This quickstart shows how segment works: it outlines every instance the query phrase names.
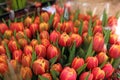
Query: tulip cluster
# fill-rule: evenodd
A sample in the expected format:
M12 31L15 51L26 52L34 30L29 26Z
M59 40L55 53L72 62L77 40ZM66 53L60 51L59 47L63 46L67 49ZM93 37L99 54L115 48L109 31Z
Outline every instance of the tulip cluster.
M112 75L116 67L114 65L116 62L120 57L120 43L118 39L119 39L117 34L115 34L115 27L117 24L117 19L115 16L111 16L107 19L105 16L105 12L104 11L104 16L102 21L97 15L83 14L77 11L74 13L68 12L69 14L69 18L68 20L64 18L64 10L57 5L56 6L56 13L52 14L48 12L42 12L38 15L34 16L34 19L29 16L24 19L24 21L18 22L12 22L8 24L8 25L4 23L0 23L0 73L2 77L3 78L10 77L8 78L12 80L16 78L18 79L16 80L103 80L112 79ZM105 17L106 18L107 21L105 21Z

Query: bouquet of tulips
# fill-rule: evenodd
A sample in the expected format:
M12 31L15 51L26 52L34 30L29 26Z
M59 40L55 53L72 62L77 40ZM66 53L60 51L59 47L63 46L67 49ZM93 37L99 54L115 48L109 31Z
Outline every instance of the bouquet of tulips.
M54 14L48 13L50 12L43 11L39 14L34 16L28 16L24 19L21 19L21 21L16 20L13 22L9 20L7 24L3 19L3 23L0 23L0 78L5 80L116 80L114 79L119 80L119 77L116 77L113 79L113 74L117 67L118 67L120 59L120 45L119 36L116 32L117 20L117 16L107 16L106 12L104 9L102 20L100 18L97 14L93 15L88 13L89 14L83 14L78 10L77 10L73 13L69 12L69 8L68 11L68 15L65 16L64 9L60 7L57 5L55 5L56 11Z

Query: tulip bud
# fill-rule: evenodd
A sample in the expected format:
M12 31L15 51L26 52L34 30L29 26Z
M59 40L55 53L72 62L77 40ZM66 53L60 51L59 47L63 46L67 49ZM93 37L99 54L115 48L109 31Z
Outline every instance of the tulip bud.
M86 59L87 67L88 69L92 69L98 66L98 61L97 57L89 57Z
M60 33L60 32L54 30L54 32L53 30L50 34L50 42L51 42L55 43L58 39L59 41Z
M112 27L117 25L117 20L115 16L112 16L108 18L108 26Z
M38 29L38 24L33 23L29 26L31 27L29 28L33 36L35 34Z
M22 31L18 31L16 34L16 36L17 40L25 37L24 32Z
M49 41L49 33L47 31L43 31L41 32L39 37L41 38L39 39L48 39Z
M84 59L83 58L75 57L72 62L72 63L71 67L75 69L76 70L82 66L84 65Z
M3 74L7 73L8 69L8 65L5 63L0 63L0 74L5 75Z
M15 50L12 54L12 58L18 61L19 62L21 62L22 56L22 51L20 50Z
M29 27L32 23L32 18L30 18L29 15L26 19L25 17L24 24L25 26Z
M36 45L35 47L35 51L37 55L37 57L41 57L45 58L46 56L46 47L40 44L41 45Z
M41 75L49 80L52 80L52 77L50 73L45 73L43 74ZM40 80L39 78L38 80Z
M13 52L18 49L17 44L15 40L10 40L8 44L8 48L9 48L11 52Z
M39 32L46 31L50 30L49 29L49 27L48 23L42 22L41 24L40 22L39 28Z
M30 43L30 44L34 49L35 47L38 43L38 40L36 39L32 39Z
M0 45L4 45L5 43L8 44L9 42L9 40L4 38L0 43L2 44Z
M98 32L98 34L97 32L93 38L93 49L97 52L99 52L103 50L104 44L104 38L102 34Z
M10 30L18 32L19 31L23 31L24 27L23 23L21 22L13 22L15 23L11 23L10 26Z
M62 65L59 63L55 64L53 64L51 68L51 70L55 70L57 72L61 73L62 69Z
M77 79L77 75L76 71L72 68L68 67L65 67L62 71L60 75L60 80L76 80Z
M34 62L32 66L33 72L37 75L39 75L40 73L40 75L45 73L49 68L49 61L48 61L45 59L41 57L41 58L38 59L34 61Z
M84 72L80 75L79 80L85 80L88 75L89 75L88 80L93 80L93 74L88 72Z
M56 13L53 19L53 25L54 29L58 27L57 26L60 21L60 15Z
M109 78L112 74L114 71L114 69L110 63L108 63L104 65L102 69L105 73L105 78Z
M31 67L21 67L20 74L23 80L31 80L32 76L32 72L30 68Z
M96 25L95 27L94 25L93 32L94 36L97 32L102 33L102 26L100 25Z
M22 58L22 66L26 67L30 67L31 66L32 56L30 55L23 55Z
M12 67L16 73L20 70L17 70L21 68L20 67L17 61L18 60L10 60L10 63Z
M9 39L11 38L13 34L12 30L9 30L9 29L5 31L4 34L4 38Z
M31 39L32 35L31 31L29 30L31 29L26 28L24 31L27 37Z
M109 40L110 44L116 44L118 40L118 35L116 34L110 34L110 39Z
M74 28L73 34L74 33L78 34L78 32L79 28L75 27Z
M109 56L113 58L119 58L120 56L120 45L115 44L111 46L109 50Z
M58 48L52 45L49 45L47 49L47 59L51 59L56 56L58 56L59 59L60 56L60 52Z
M93 80L103 80L105 76L105 72L98 67L94 68L93 68L92 72L93 76Z
M109 59L108 58L108 57L105 52L101 52L99 53L98 53L97 57L99 65L100 64L101 64Z
M49 40L47 39L42 39L41 42L41 44L47 48L50 44Z
M78 34L73 34L75 33L71 34L70 39L71 37L71 39L74 44L74 40L76 44L76 47L79 47L82 43L82 37Z
M95 20L95 24L98 25L102 25L102 21L100 19L96 19L98 20Z
M1 54L0 57L0 63L7 63L7 56L5 54Z
M84 21L83 24L83 26L82 33L88 32L88 21Z
M25 46L23 51L25 55L31 55L33 51L33 50L32 46L28 45Z
M65 46L70 46L71 44L71 40L68 34L66 33L62 33L60 36L59 41L59 45L62 46L67 47Z
M49 18L49 14L46 12L42 12L41 15L42 19L44 20L42 21L48 22Z
M0 45L0 55L5 54L6 54L6 50L4 46L2 45Z
M36 16L34 22L36 24L40 24L40 20L39 16Z
M6 24L2 23L0 23L0 33L4 34L5 31L8 30L8 26Z
M18 43L22 49L28 44L27 40L23 38L19 39L18 38Z

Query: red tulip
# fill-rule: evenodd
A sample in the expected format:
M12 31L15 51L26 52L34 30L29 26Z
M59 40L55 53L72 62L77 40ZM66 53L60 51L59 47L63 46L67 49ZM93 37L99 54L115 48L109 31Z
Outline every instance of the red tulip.
M4 38L9 39L11 38L13 34L12 30L9 30L9 29L5 31L4 34Z
M28 28L27 27L24 31L27 37L31 39L32 35L31 30Z
M110 34L110 36L109 43L112 44L116 44L118 40L118 35L113 33L114 34Z
M0 74L4 75L4 74L8 72L8 65L5 63L0 63Z
M30 43L30 44L34 49L35 47L38 43L38 40L36 39L32 39Z
M84 65L84 59L83 58L75 57L72 62L71 67L75 69L76 70L79 68Z
M18 63L17 60L12 60L14 59L10 60L10 63L15 72L17 72L19 68L20 68Z
M38 16L36 16L34 22L36 24L40 24L40 17Z
M25 46L23 51L25 55L31 55L33 51L33 50L32 46L28 45Z
M58 39L59 41L60 33L60 32L54 30L54 32L53 30L50 34L50 42L51 42L55 43Z
M13 31L17 31L15 32L22 31L23 31L24 27L23 23L21 22L15 22L10 24L10 29Z
M62 69L62 65L59 63L55 64L53 64L51 68L51 70L55 70L57 72L61 73Z
M46 56L46 47L40 44L41 45L36 45L35 47L35 51L37 55L37 57L41 57L45 58Z
M88 72L84 72L80 75L79 80L85 80L88 75L89 75L88 80L93 80L93 74Z
M105 72L98 67L94 68L93 68L92 72L93 76L93 79L96 80L103 80L105 76Z
M46 31L50 30L49 29L49 27L48 23L42 22L41 24L40 22L39 28L39 32Z
M96 19L98 20L95 20L95 24L98 25L102 25L102 21L100 19Z
M29 28L33 36L35 34L38 29L38 24L33 23L29 26L31 27Z
M50 73L45 73L43 74L41 75L49 80L52 80L52 77ZM39 78L38 80L40 80Z
M98 61L97 57L89 57L86 59L87 67L88 69L92 69L98 66Z
M30 67L31 66L32 56L30 55L23 55L22 58L22 66L26 67Z
M68 67L65 67L62 71L60 75L60 80L76 80L77 79L77 75L76 71L72 68Z
M27 40L24 38L20 38L22 39L18 39L18 43L22 49L28 44Z
M113 27L117 25L117 18L114 16L112 16L108 18L108 26Z
M55 5L56 11L59 15L63 15L64 11L64 8L61 7L57 5Z
M20 74L22 78L22 80L27 80L25 79L30 80L31 80L32 76L32 72L30 68L31 67L21 67Z
M100 64L101 64L109 59L108 58L108 57L105 52L101 52L99 53L98 53L97 57L99 65Z
M51 59L56 56L58 56L58 59L60 57L60 53L59 49L51 44L51 45L48 46L47 51L47 59Z
M115 44L111 46L109 50L109 56L113 58L119 58L120 56L120 45Z
M15 50L12 54L12 58L18 61L19 62L21 62L22 56L22 51L20 50Z
M97 32L93 38L93 49L97 52L99 52L103 50L104 44L104 38L102 34L98 32L98 34Z
M4 46L2 45L0 45L0 55L5 54L6 54L6 50Z
M83 26L82 33L88 32L88 21L84 21L83 24Z
M39 36L40 36L40 39L48 39L49 41L49 33L46 31L42 31Z
M47 12L43 12L42 11L41 16L44 22L48 22L49 18L49 14Z
M114 69L110 63L108 63L104 65L102 69L105 73L105 78L109 78L112 74L114 71Z
M8 30L8 26L6 24L2 23L0 23L0 33L4 34L5 31Z
M79 28L75 27L74 28L73 34L74 33L78 34L78 32Z
M0 57L0 63L7 63L7 55L3 54L1 54Z
M39 75L40 73L40 75L45 73L49 68L49 62L45 59L41 57L41 58L38 59L34 61L33 65L32 66L33 72L37 75Z
M53 20L53 26L55 30L58 26L57 26L60 21L60 15L57 13L56 13Z
M73 34L70 35L70 37L73 43L74 43L75 40L76 46L77 47L79 47L82 43L82 37L78 34L73 33Z
M28 27L32 24L32 18L28 16L28 17L25 18L24 23L25 26Z
M24 32L22 31L18 31L16 34L16 36L17 40L25 37Z
M0 44L4 46L5 42L7 45L9 42L9 40L4 38L0 43Z
M9 48L11 52L13 52L18 49L18 48L17 44L15 40L10 40L8 44L8 48Z
M42 39L41 42L41 44L45 46L47 48L50 44L49 40L47 39Z
M102 26L100 25L96 25L97 26L94 26L93 30L94 36L97 32L102 33Z
M59 45L62 46L67 47L65 46L70 46L71 44L71 40L68 34L66 33L62 33L60 36L59 41Z

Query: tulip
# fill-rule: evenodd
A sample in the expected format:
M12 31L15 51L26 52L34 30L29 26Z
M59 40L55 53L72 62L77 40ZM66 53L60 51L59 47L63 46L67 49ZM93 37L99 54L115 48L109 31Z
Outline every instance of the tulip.
M60 33L61 32L58 32L54 30L54 32L53 30L50 34L50 42L54 42L53 43L57 42L58 39L59 41Z
M0 33L3 34L4 34L5 31L8 30L8 26L6 24L2 23L0 23Z
M75 69L76 70L79 68L84 65L84 59L83 58L75 57L72 62L71 67Z
M0 55L5 54L6 54L6 50L4 46L2 45L0 45Z
M9 39L11 38L13 34L12 30L9 30L9 29L5 31L4 34L4 38Z
M62 65L59 63L55 63L57 64L53 64L51 68L51 70L55 70L57 72L61 73L62 69Z
M32 18L28 16L28 17L25 18L24 23L25 26L28 27L32 24Z
M22 22L15 22L10 24L10 29L13 31L17 31L15 32L22 31L24 30L24 26Z
M110 63L108 63L104 65L102 69L105 73L105 78L108 78L113 74L114 70L114 69Z
M7 45L9 42L9 40L4 38L0 43L0 44L4 46L5 42Z
M108 53L110 57L115 58L119 58L120 56L120 45L114 44L110 47L109 52L110 53Z
M49 41L49 33L46 31L42 31L39 36L41 40L42 39L48 39Z
M79 34L78 33L79 28L75 27L74 28L73 33Z
M110 16L108 19L108 26L111 27L118 25L117 24L117 20L115 16Z
M35 47L38 43L38 40L36 39L32 39L30 43L30 44L34 49Z
M70 36L66 33L62 33L60 36L59 41L59 45L62 46L67 47L65 46L70 46L71 44L71 40Z
M80 25L80 21L78 20L76 20L74 24L76 28L77 26L77 29Z
M1 54L0 57L0 63L7 63L7 55L3 54Z
M15 50L12 54L12 58L18 61L19 62L21 62L22 56L22 51L20 50Z
M41 44L45 46L46 48L50 45L50 41L47 39L42 39L41 42Z
M102 21L100 19L96 19L98 20L95 20L95 25L102 25Z
M60 15L57 13L56 13L53 19L53 26L55 30L58 26L57 26L60 21Z
M25 37L24 32L22 31L18 31L16 34L16 38L17 40Z
M33 36L37 31L38 29L38 24L33 23L29 26L31 27L29 28Z
M31 39L32 35L31 30L28 28L27 27L24 31L27 37Z
M109 43L112 44L116 44L118 40L118 35L116 34L110 34L110 36Z
M41 16L44 22L48 22L49 18L49 14L47 12L43 12L42 11Z
M75 42L76 43L76 47L79 47L82 43L82 37L78 34L77 34L74 33L70 35L70 37L73 43Z
M88 80L93 80L93 74L89 72L84 72L80 75L79 80L85 80L88 75L89 75Z
M15 72L18 72L20 67L17 61L18 60L12 60L14 59L10 60L11 67L13 68Z
M83 21L83 26L82 33L88 32L88 21Z
M30 55L23 55L22 58L22 66L26 67L30 67L31 66L32 56Z
M57 5L55 5L56 11L59 15L63 15L64 11L64 8L61 7Z
M43 74L41 75L49 80L52 80L52 77L50 73L45 73ZM40 80L39 78L38 80Z
M93 80L103 80L105 76L105 72L98 67L94 68L93 68L92 72L93 76Z
M41 45L36 45L35 47L35 51L37 55L37 57L41 57L45 58L46 56L46 47L40 44Z
M4 74L8 72L8 65L5 63L0 63L0 74L4 75Z
M60 55L60 52L58 48L51 44L51 45L48 46L47 51L47 59L51 59L55 57L56 56L58 56L59 59Z
M48 23L42 22L41 24L40 22L39 28L39 32L46 31L50 30L49 29L49 27Z
M28 45L26 45L23 50L24 54L29 55L31 55L33 51L33 50L32 46Z
M22 49L28 44L27 40L23 38L19 39L18 38L18 43Z
M60 75L60 80L76 80L77 79L77 75L76 71L72 68L68 67L65 67L62 71Z
M94 25L93 32L94 36L97 32L102 33L102 26L100 25L96 25L95 27Z
M36 24L40 24L40 20L39 16L36 16L34 22Z
M87 67L89 70L94 68L98 66L98 61L97 57L87 57L87 59L85 60L87 64Z
M99 52L103 50L104 44L104 38L102 34L98 32L98 34L97 32L93 38L93 49L97 52Z
M18 49L18 48L17 44L15 40L10 40L8 44L8 47L11 52L13 52Z
M100 64L101 64L109 59L108 58L108 57L105 52L101 52L99 53L98 53L97 57L99 65Z
M30 68L31 67L21 67L20 74L23 80L31 80L32 76L32 72Z
M33 71L36 75L40 75L46 73L44 72L48 71L49 67L49 61L48 61L45 59L41 57L41 58L38 59L34 61L34 62L32 66Z

